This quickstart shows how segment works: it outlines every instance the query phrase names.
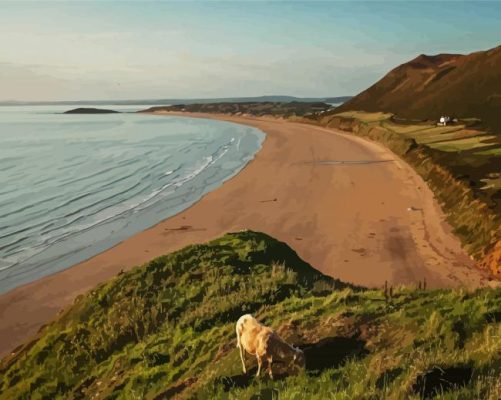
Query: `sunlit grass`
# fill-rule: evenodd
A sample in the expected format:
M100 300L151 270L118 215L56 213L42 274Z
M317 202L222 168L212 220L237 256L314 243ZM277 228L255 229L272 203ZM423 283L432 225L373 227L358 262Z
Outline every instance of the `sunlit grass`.
M501 156L501 144L500 146L494 147L490 149L477 152L473 153L476 155L485 156Z
M492 146L492 143L487 143L488 140L496 139L496 136L480 135L479 136L455 140L451 140L438 142L428 143L428 146L442 151L453 152L463 151L473 149L485 147Z
M359 111L350 111L333 115L337 117L352 118L364 123L377 124L383 128L407 138L414 139L418 143L423 144L435 149L448 152L455 152L485 147L493 144L484 142L497 138L495 136L487 135L483 132L470 129L467 129L465 124L459 124L444 126L438 126L435 124L425 122L413 124L401 124L394 122L391 118L393 114L380 112L370 113Z
M389 119L393 114L380 112L369 113L358 111L350 111L348 112L344 112L336 114L336 116L346 117L351 118L355 118L361 121L366 122L374 122L383 121Z

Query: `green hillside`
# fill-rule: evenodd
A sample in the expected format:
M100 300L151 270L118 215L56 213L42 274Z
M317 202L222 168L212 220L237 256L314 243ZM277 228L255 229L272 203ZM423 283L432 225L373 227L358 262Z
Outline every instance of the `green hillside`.
M356 288L324 276L303 261L286 245L264 234L247 231L229 234L206 244L191 246L120 275L82 296L53 323L42 329L37 338L0 362L0 399L161 399L165 398L196 399L377 399L381 398L396 399L442 398L453 399L499 399L501 394L501 323L501 289L484 289L469 293L461 290L423 290L415 288L392 288L387 291ZM295 376L286 376L278 364L276 381L254 379L255 367L247 377L242 374L234 333L234 323L242 313L250 313L277 330L288 341L303 348L306 356L306 370Z

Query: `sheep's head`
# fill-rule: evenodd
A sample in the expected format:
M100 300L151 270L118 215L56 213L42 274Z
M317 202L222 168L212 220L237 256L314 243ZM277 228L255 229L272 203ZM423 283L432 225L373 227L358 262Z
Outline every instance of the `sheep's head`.
M294 347L295 352L293 358L293 363L298 367L304 369L306 364L306 361L304 353L301 349L295 348Z

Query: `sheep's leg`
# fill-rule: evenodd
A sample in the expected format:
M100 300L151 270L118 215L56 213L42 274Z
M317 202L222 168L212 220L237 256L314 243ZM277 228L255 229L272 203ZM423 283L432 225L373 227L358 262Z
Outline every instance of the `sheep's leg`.
M260 373L262 365L262 358L259 356L257 356L258 368L256 376L259 377L260 375Z
M271 379L273 380L272 366L272 362L273 360L272 356L271 356L267 358L268 366L268 371L270 378Z
M247 373L246 369L245 360L245 351L240 344L239 348L241 361L242 361L243 373L245 374Z

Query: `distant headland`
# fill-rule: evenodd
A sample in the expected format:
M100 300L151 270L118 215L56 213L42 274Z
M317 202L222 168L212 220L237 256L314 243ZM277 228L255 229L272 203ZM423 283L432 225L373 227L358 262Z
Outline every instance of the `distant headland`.
M111 110L107 109L87 108L78 108L70 110L64 112L64 114L104 114L119 113L119 111Z

